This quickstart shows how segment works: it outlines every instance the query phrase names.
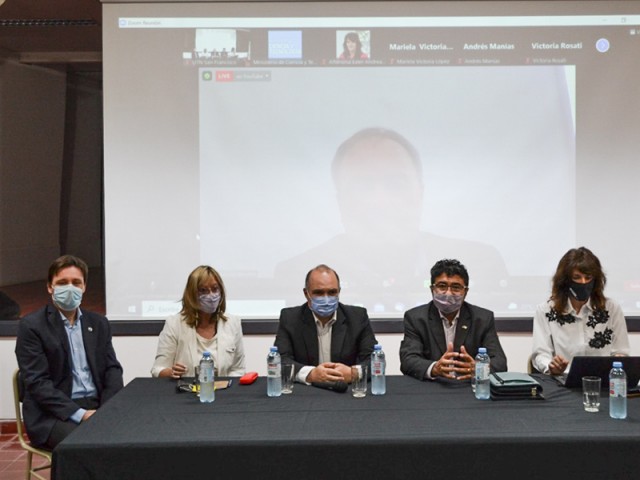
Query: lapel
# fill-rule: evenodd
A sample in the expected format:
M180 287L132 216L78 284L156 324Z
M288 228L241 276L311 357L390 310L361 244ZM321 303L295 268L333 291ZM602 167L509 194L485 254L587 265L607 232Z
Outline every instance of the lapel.
M191 362L191 366L194 367L193 371L189 371L189 365L187 365L187 375L195 375L195 367L199 364L200 358L197 353L197 340L196 327L190 327L187 325L184 317L180 315L177 331L177 347L173 361L185 364Z
M219 369L221 365L227 363L222 357L226 355L227 349L227 344L226 340L225 331L226 322L218 318L216 325L216 334L217 352L217 356L219 365L216 367Z
M436 353L438 358L446 352L446 339L442 322L438 309L431 301L428 305L428 321L427 327L434 341L435 345L440 351Z
M471 317L470 310L466 306L464 302L460 310L460 314L458 319L454 341L454 350L459 352L461 347L465 342L471 328Z
M85 352L88 363L94 379L98 378L96 375L97 369L96 369L94 352L96 352L97 338L96 322L92 315L84 313L82 316L81 322L82 334Z
M65 354L65 359L70 359L70 348L68 339L61 314L58 311L54 306L49 304L45 309L47 321L56 339L63 347Z
M310 362L309 365L317 365L319 362L319 351L317 330L312 312L306 303L302 308L302 333L303 339L307 352L307 356Z
M346 317L343 311L341 304L339 304L337 312L336 322L334 324L332 328L331 339L331 361L339 361L342 357L343 348L346 336L347 328Z

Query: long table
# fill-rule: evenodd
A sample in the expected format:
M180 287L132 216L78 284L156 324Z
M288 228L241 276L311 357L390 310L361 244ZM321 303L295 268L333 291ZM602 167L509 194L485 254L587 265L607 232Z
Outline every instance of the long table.
M393 376L387 377L387 395L354 399L350 393L338 393L296 383L293 394L268 399L264 377L248 387L235 382L226 390L217 391L215 403L203 404L191 393L177 393L175 380L136 378L53 451L53 476L59 480L88 479L180 479L184 478L313 479L459 479L623 479L637 476L640 447L640 399L629 399L627 420L613 420L608 416L608 398L603 399L599 413L583 412L581 393L569 390L540 375L546 400L476 401L469 384L422 382L409 377Z

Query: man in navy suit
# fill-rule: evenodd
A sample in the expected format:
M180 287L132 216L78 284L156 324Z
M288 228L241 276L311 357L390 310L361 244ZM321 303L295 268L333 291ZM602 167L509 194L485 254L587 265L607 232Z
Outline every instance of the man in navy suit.
M296 378L299 382L308 383L339 382L351 382L351 365L368 362L376 340L365 308L339 304L340 282L337 273L327 265L319 265L307 273L303 292L307 300L305 304L296 307L284 308L281 312L275 343L284 361L288 359L295 364Z
M431 268L431 291L433 298L431 302L408 310L404 317L404 335L400 349L401 372L421 380L442 377L458 380L466 380L472 378L475 373L475 357L479 347L486 347L490 358L491 371L507 371L506 357L498 339L493 312L477 306L469 304L465 300L468 291L469 277L466 267L456 260L440 260Z
M87 421L97 409L123 387L122 368L116 357L112 344L110 327L107 319L98 314L79 309L86 287L88 268L85 262L71 255L66 255L55 260L49 269L47 288L53 303L21 319L19 325L15 352L25 389L23 404L23 415L27 432L32 443L37 446L52 449L77 427L79 423Z

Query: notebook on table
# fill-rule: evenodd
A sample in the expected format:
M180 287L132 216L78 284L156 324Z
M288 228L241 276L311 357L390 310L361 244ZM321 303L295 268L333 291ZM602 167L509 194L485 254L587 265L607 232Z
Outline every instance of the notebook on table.
M602 380L601 384L603 389L608 389L608 377L614 361L619 361L623 363L623 368L627 375L628 389L636 389L640 380L640 356L617 357L613 356L575 356L572 361L569 372L561 375L553 376L562 385L569 388L582 388L582 376L599 376Z

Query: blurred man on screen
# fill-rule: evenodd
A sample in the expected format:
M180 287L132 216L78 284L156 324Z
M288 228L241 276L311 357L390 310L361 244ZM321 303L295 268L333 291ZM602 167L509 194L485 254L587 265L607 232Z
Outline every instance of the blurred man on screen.
M419 154L410 142L395 131L379 128L369 128L358 132L341 144L333 160L332 171L344 232L322 244L298 256L280 263L276 269L276 278L286 279L310 263L315 263L322 258L329 258L343 274L346 295L355 301L363 303L377 313L401 312L421 301L427 279L424 273L439 258L461 253L472 259L477 270L478 288L485 291L500 291L500 283L509 277L502 257L494 247L475 241L448 238L420 230L423 209L424 187L422 177L422 164ZM456 208L464 208L464 199L447 195L438 207L452 210L451 221L457 221Z
M51 450L75 429L77 425L90 419L97 409L123 387L122 368L116 357L112 344L110 327L107 319L99 314L81 310L80 306L88 277L88 267L84 261L71 255L65 255L54 261L49 269L47 289L51 297L52 303L20 320L15 351L25 390L23 404L23 414L27 432L32 443Z

